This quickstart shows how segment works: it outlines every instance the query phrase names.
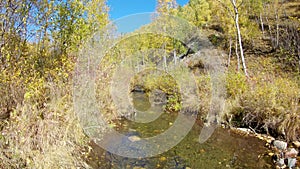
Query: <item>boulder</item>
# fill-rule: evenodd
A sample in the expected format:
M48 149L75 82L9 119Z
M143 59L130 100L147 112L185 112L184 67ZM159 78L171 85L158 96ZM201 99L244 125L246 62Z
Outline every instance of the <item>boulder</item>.
M287 143L283 141L278 140L274 140L272 143L273 146L280 150L286 150L287 148Z
M285 153L285 158L293 158L297 157L298 153L298 151L294 148L289 148Z
M290 169L295 167L296 166L296 162L297 162L296 158L288 158L288 165L287 165L289 168Z
M284 158L279 158L277 162L277 166L282 167L282 169L285 165Z

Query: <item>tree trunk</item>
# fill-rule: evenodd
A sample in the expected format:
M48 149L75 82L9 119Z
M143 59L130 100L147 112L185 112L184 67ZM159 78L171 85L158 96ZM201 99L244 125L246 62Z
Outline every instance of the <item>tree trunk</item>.
M177 58L176 54L177 56L175 48L173 52L174 61L174 65L178 64L177 63Z
M163 57L164 61L164 68L166 72L167 70L167 64L166 53Z
M164 68L167 73L167 61L166 54L167 56L166 49L166 44L164 44L164 53L163 57L164 63Z
M230 38L229 44L229 48L228 61L228 68L230 65L231 58L232 48L232 39Z
M261 28L263 36L264 38L264 25L262 15L260 12L260 18Z
M237 40L238 41L236 36L235 47L235 51L237 58L237 70L239 73L240 67L240 57L238 51L238 44Z
M243 69L246 76L248 77L247 69L245 60L243 51L242 40L239 24L239 16L238 9L236 4L236 0L231 0L232 4L234 8L235 14L235 23L237 34L239 46L241 58L242 60Z
M278 12L276 12L276 45L275 43L276 46L274 47L278 48L279 44L279 23Z

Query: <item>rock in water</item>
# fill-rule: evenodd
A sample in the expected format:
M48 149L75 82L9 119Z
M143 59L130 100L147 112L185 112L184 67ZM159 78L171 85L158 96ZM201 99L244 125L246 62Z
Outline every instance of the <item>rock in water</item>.
M296 158L288 158L288 165L289 169L294 168L296 164L296 160L297 162Z
M156 163L157 163L154 158L131 158L122 156L115 154L110 153L112 152L107 151L106 156L106 158L109 162L111 166L111 169L128 169L126 168L134 169L132 168L141 169L151 169L156 167ZM144 157L147 152L147 148L145 147L141 147L140 148L139 143L141 139L139 132L135 131L131 131L127 133L126 133L122 139L121 143L117 144L113 142L111 142L113 149L117 152L121 152L124 154L134 154L138 156ZM140 149L144 150L145 148L145 152Z
M283 141L276 140L272 142L274 143L273 144L277 149L282 150L286 150L287 148L287 143Z
M128 139L132 142L140 141L142 139L140 137L136 136L129 136Z
M285 167L284 158L279 158L277 162L277 164L278 166L283 168L284 165Z

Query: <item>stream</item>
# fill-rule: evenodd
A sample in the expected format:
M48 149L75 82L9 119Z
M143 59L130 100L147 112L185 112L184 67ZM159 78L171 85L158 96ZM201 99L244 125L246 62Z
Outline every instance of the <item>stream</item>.
M88 164L94 168L107 169L191 169L215 169L232 168L237 169L256 168L274 168L270 156L267 155L268 149L263 141L251 136L238 134L231 130L218 127L210 138L205 143L201 144L198 141L200 132L204 123L197 119L192 129L186 137L177 145L168 151L154 157L136 159L132 159L112 154L99 147L95 143L91 142L92 150L87 161ZM164 132L171 126L177 117L178 113L168 113L164 112L155 120L147 124L133 122L124 118L118 121L118 125L114 129L127 136L134 136L142 138L151 137ZM136 92L132 94L134 108L140 111L146 111L151 105L147 96L141 92ZM162 110L161 105L157 105L157 110Z

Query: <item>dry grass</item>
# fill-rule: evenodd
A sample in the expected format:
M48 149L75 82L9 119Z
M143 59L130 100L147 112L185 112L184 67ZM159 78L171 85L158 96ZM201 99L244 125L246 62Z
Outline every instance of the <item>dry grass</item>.
M16 109L11 114L10 118L2 131L0 142L1 149L0 152L0 168L89 168L82 158L82 147L87 144L87 139L82 131L80 126L73 111L72 104L72 98L70 94L66 92L59 92L58 88L51 93L56 93L49 103L44 103L43 108L38 108L32 103L24 101L22 105L18 105Z
M232 118L231 124L236 126L243 127L250 126L260 132L266 132L275 136L280 136L288 140L296 140L300 138L299 132L300 128L300 88L296 77L292 74L288 74L278 69L277 64L271 58L249 58L248 62L251 78L247 80L244 75L233 72L228 74L227 85L227 91L228 93L226 118Z

